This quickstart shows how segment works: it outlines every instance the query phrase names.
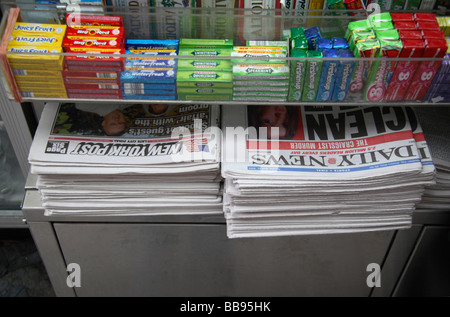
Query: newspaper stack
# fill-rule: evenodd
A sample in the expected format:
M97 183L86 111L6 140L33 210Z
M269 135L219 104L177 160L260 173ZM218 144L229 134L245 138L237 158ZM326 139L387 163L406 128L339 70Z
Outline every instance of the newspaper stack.
M433 161L436 167L436 184L426 187L421 201L416 208L439 210L448 210L450 206L450 153L448 150L448 145L450 141L450 128L448 123L448 119L450 114L450 109L446 107L415 107L416 113L429 147Z
M45 106L29 155L32 173L38 175L37 187L41 194L42 202L47 214L116 214L120 213L157 215L180 214L205 214L222 212L222 202L220 184L220 139L210 132L217 126L219 118L219 106L201 105L175 105L159 104L151 105L131 104L82 104L67 103L62 105L51 103Z
M412 213L420 199L426 185L434 183L435 169L433 163L424 153L428 153L426 142L422 140L415 141L409 118L416 119L411 109L400 107L346 107L276 106L248 106L227 109L223 114L222 122L224 137L222 175L225 179L224 194L224 212L227 224L227 233L229 238L358 232L410 228L412 221Z

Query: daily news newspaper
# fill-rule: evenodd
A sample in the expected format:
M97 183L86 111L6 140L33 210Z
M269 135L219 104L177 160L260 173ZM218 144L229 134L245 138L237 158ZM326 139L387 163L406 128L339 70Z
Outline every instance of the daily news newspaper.
M305 106L250 106L236 107L229 111L223 113L222 128L224 135L222 166L222 177L234 179L272 179L279 178L286 182L291 179L312 180L341 180L384 179L389 175L417 176L419 180L423 173L433 176L435 168L418 122L412 109L401 106L384 107L374 106L369 107Z
M48 103L44 108L29 156L32 174L69 174L73 173L86 174L147 173L150 167L156 172L173 173L210 169L211 165L219 167L221 142L210 130L218 125L220 117L220 107L216 105L177 104L128 104Z

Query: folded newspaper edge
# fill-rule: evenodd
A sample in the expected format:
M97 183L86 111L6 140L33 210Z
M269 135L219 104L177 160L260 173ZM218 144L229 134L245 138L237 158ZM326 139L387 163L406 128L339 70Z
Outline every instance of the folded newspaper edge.
M412 214L424 191L425 186L435 184L436 169L419 123L412 107L332 107L286 106L285 110L249 106L231 109L223 113L222 128L224 135L222 154L222 175L225 179L223 209L227 226L227 237L240 238L378 231L410 228L412 223Z
M204 164L219 168L221 141L211 130L218 125L220 117L220 107L216 105L167 105L166 113L155 115L149 107L154 105L137 104L133 105L123 104L68 104L48 103L44 108L29 155L29 161L32 166L32 172L41 174L52 173L77 174L79 169L82 173L91 173L95 168L95 174L108 173L133 173L147 173L165 170L169 173L173 167L179 167L178 172L200 170ZM106 117L118 109L122 114L122 120L126 122L126 129L119 135L107 135L105 125ZM70 118L72 113L85 115L86 124L81 126L75 131L68 131L75 123L76 118ZM93 119L99 121L97 131L92 128ZM125 114L122 113L130 107L140 108L131 110ZM64 105L70 109L64 112ZM133 111L140 111L137 116Z
M280 127L270 126L276 119L271 120L263 118L275 118L278 114L270 113L272 106L261 107L257 106L234 107L223 113L222 130L224 134L224 142L222 152L222 177L227 178L236 178L320 180L365 179L385 177L405 173L410 174L435 173L435 168L421 130L411 108L403 107L335 107L285 106L287 117ZM285 135L290 137L268 138L268 130L286 131ZM414 133L410 123L414 119ZM256 121L259 125L250 125ZM270 123L265 125L264 120Z

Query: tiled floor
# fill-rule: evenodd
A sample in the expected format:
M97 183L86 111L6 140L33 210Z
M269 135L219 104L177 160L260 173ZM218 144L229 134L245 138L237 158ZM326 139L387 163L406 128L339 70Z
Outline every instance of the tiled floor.
M8 234L0 229L0 297L54 297L55 295L44 266L34 243L28 232L24 231L18 233Z

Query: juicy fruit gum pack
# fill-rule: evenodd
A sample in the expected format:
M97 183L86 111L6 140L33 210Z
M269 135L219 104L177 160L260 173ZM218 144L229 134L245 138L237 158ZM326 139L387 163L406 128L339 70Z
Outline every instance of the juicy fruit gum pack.
M38 54L32 54L28 55L24 54L8 54L8 58L11 63L15 64L15 68L22 66L19 64L33 64L36 60L40 60L43 63L50 63L49 66L59 65L59 62L64 58L60 55L44 55L47 53L62 53L62 43L66 30L66 25L52 24L28 23L17 22L14 26L10 39L8 43L7 51L12 53L16 52L27 53L25 52L36 53L43 53L42 55Z

